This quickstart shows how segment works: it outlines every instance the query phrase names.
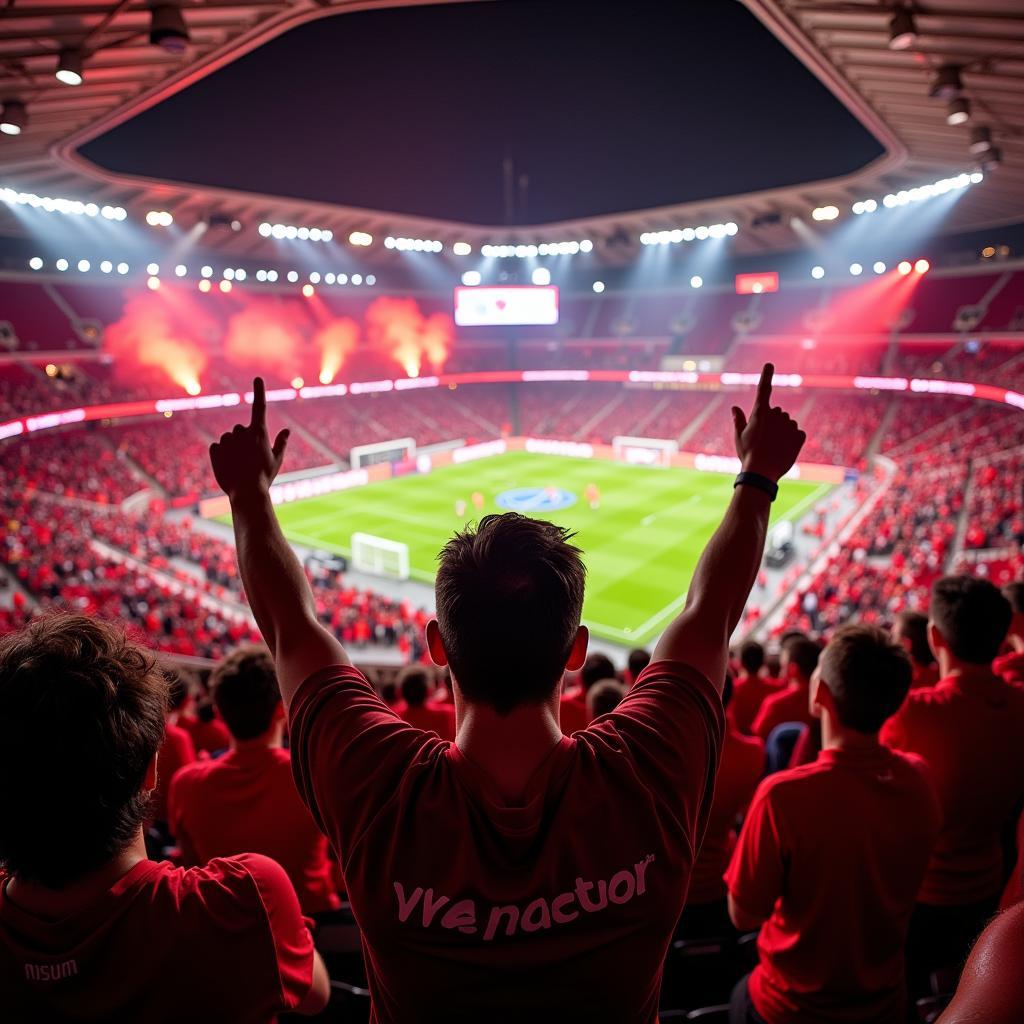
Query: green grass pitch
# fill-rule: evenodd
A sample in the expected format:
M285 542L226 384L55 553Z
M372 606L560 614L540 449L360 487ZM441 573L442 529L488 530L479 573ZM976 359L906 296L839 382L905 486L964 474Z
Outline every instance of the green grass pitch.
M623 645L645 644L661 632L684 600L697 559L722 516L732 490L732 476L688 470L640 467L601 461L516 452L438 469L427 475L412 475L277 507L277 513L287 536L296 542L348 555L352 533L363 532L408 544L412 578L432 583L438 552L448 537L467 520L456 519L455 502L466 501L468 521L487 513L504 511L494 501L500 493L515 488L556 486L576 494L577 502L544 517L576 531L588 570L584 620L594 634ZM831 485L785 480L773 508L773 521L796 517L827 493ZM591 509L582 494L590 482L601 488L600 508ZM470 505L470 494L479 489L487 501L482 514Z

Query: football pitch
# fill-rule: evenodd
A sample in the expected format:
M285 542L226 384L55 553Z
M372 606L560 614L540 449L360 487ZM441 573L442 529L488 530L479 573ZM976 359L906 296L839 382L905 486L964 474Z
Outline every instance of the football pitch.
M575 531L588 569L584 621L594 634L623 645L642 645L659 635L683 603L697 559L722 516L733 488L732 476L693 470L640 467L602 461L514 451L477 461L444 467L425 475L410 475L277 507L284 533L295 542L349 556L352 533L361 532L408 544L411 578L431 584L439 551L453 531L485 514L514 510L543 517ZM785 480L773 508L772 521L799 516L829 491L831 485ZM583 493L591 483L600 489L599 508L591 508ZM478 513L469 499L476 490L484 495L485 507ZM455 505L460 500L467 504L466 517L456 517Z

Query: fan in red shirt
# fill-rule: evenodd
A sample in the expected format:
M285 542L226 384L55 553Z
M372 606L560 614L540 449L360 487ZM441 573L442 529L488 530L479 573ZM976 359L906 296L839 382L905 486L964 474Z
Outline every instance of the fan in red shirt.
M210 682L214 700L231 732L230 751L219 759L198 761L180 770L171 782L169 798L169 824L186 865L203 864L213 858L248 852L269 856L284 868L294 886L304 912L310 915L340 907L332 878L326 838L320 833L295 789L289 754L282 746L284 716L273 662L265 648L249 645L235 650L214 668Z
M431 673L425 665L410 665L403 668L399 675L398 686L402 700L393 708L396 714L411 725L418 729L433 731L443 740L455 741L455 711L449 704L429 702Z
M268 488L282 464L288 434L269 442L263 381L255 381L251 424L224 435L210 450L215 474L230 500L242 578L261 632L273 653L289 720L298 788L340 857L353 910L362 931L374 1022L570 1020L646 1024L656 1021L662 967L709 814L724 722L719 692L726 668L728 638L739 620L763 553L771 500L805 438L787 414L770 406L772 367L765 367L750 418L733 409L737 450L743 467L725 517L694 570L683 609L656 646L652 662L617 709L571 737L562 736L558 687L564 671L583 666L588 636L581 623L584 566L567 530L513 513L485 516L478 526L453 535L441 555L435 587L438 617L427 624L427 643L435 663L450 666L458 717L455 745L406 724L382 702L339 644L320 624L308 582L276 519Z
M1011 619L1010 605L994 585L977 577L943 577L933 584L928 639L939 660L941 678L937 686L912 693L883 731L882 740L895 749L917 753L927 761L943 808L944 824L920 893L908 941L908 961L915 989L925 990L928 972L962 964L969 948L995 910L1005 879L1001 835L1013 825L1024 795L1024 689L1005 682L991 671L991 663L1003 640Z
M578 686L564 691L561 696L560 713L560 721L563 733L569 735L586 728L592 719L587 704L587 696L591 687L604 680L617 679L614 665L606 655L598 653L589 653L580 671Z
M810 681L820 655L820 646L803 634L796 633L783 640L780 656L780 676L783 686L778 692L766 698L752 725L752 733L766 740L777 725L793 722L810 726L813 721L809 700Z
M217 714L216 707L212 700L206 699L197 704L195 716L187 727L192 739L197 753L204 752L214 755L227 749L231 742L231 736L227 727Z
M928 641L928 617L916 611L906 610L898 614L892 629L892 640L904 647L910 657L913 671L911 691L933 686L938 682L939 674L937 661Z
M763 646L755 641L747 641L740 647L739 658L742 671L736 683L734 696L727 710L727 715L739 733L750 735L754 721L766 699L780 692L780 682L764 673L765 655Z
M824 749L813 764L776 773L761 784L750 808L726 876L730 914L738 929L761 928L758 940L759 964L733 993L734 1019L781 1024L848 1022L903 1024L906 1018L904 947L908 923L939 827L941 810L921 759L893 752L879 742L879 728L897 709L910 688L911 668L907 654L875 626L851 626L840 629L827 647L812 682L811 701L821 719Z
M720 766L705 839L693 870L687 901L678 930L680 936L686 938L702 938L727 935L733 931L727 908L727 891L723 879L736 841L739 818L745 813L765 769L765 751L762 739L741 735L728 718L733 687L731 674L727 673L722 697L727 719Z
M1024 686L1024 582L1015 582L1003 587L1003 594L1010 603L1013 614L1005 642L1009 650L995 659L993 663L993 671L1007 681Z
M157 774L157 753L165 727L167 683L150 653L128 641L120 627L82 616L50 615L0 639L0 767L6 782L0 790L0 980L3 1021L14 1024L58 1020L146 1021L220 1020L269 1024L279 1012L318 1013L327 1003L330 984L287 876L275 862L252 854L212 861L203 868L187 869L147 859L142 827Z

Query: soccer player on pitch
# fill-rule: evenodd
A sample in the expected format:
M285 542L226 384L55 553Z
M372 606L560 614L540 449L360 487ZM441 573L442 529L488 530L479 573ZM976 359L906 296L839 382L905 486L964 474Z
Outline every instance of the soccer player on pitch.
M615 710L568 738L559 724L560 678L584 664L589 633L581 623L585 567L568 531L544 520L511 513L485 516L477 527L454 535L442 551L435 587L438 615L426 627L433 661L450 668L458 721L454 744L406 724L384 704L334 636L321 626L307 578L278 524L268 490L284 459L287 434L268 437L264 383L256 380L251 425L237 427L210 448L215 476L230 498L241 573L258 626L274 655L292 742L292 760L299 792L338 853L363 942L376 1024L450 1021L586 1020L595 1024L655 1024L663 965L707 823L725 727L721 698L731 634L738 623L761 560L776 485L794 463L806 436L786 413L770 404L773 367L765 365L750 418L733 408L736 449L743 467L724 517L693 572L683 609L661 637L650 663Z
M591 483L586 486L584 493L585 498L591 509L595 510L600 507L600 490L596 484Z

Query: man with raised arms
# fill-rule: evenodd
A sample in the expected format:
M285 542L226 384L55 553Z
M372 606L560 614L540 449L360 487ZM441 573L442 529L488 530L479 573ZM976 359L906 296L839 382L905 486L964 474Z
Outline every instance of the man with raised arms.
M760 565L772 498L806 438L789 416L770 405L772 366L764 367L750 419L734 407L735 440L742 467L729 507L694 571L684 608L662 637L651 661L617 709L571 738L559 726L559 686L564 670L579 670L586 656L588 631L580 624L585 572L580 552L564 528L515 514L491 515L450 539L442 552L436 582L437 618L427 625L427 642L434 662L450 668L458 718L454 744L406 724L381 701L337 640L319 623L308 583L276 520L268 490L284 459L288 432L269 439L263 382L256 380L251 424L238 426L210 448L214 471L231 502L240 569L255 617L275 659L290 729L294 770L300 792L338 853L363 941L375 1022L568 1020L647 1024L656 1020L663 959L685 899L691 869L708 818L724 725L720 692L727 664L727 646Z

